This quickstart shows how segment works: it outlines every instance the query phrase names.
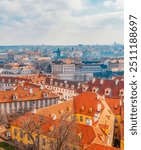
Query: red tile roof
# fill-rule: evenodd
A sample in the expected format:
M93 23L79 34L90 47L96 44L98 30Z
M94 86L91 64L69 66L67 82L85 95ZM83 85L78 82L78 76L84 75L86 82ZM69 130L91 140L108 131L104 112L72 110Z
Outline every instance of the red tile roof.
M0 91L0 103L8 103L6 102L10 103L8 102L20 101L35 100L44 99L44 95L43 94L44 92L48 94L47 98L58 98L58 96L50 91L46 89L40 89L40 87L36 85L26 83L22 85L20 83L17 87L16 85L16 89L4 91ZM17 97L17 98L13 100L13 96L16 95ZM30 89L32 89L32 93L30 93Z
M121 108L123 107L120 107L120 101L122 101L118 98L105 98L105 100L114 113L117 115L121 114Z
M97 104L101 104L102 108L103 111L104 107L99 99L98 101L97 99L97 95L94 93L87 91L88 92L84 92L79 95L78 96L74 98L75 104L75 112L81 114L88 115L93 117L94 115L97 111ZM89 110L92 109L92 111Z
M79 124L74 124L75 129L73 128L76 135L79 135L81 133L82 136L77 140L71 139L71 136L68 140L69 142L74 143L80 145L89 145L95 138L95 134L93 128L93 127L85 125ZM38 124L40 117L40 115L29 113L26 114L11 122L12 127L13 126L16 126L24 129L26 121L28 121L33 120L33 121L36 125L36 121ZM53 128L52 129L51 131L51 126L52 128L54 126L56 128L60 127L59 126L60 122L58 119L54 120L53 120L49 117L43 116L43 118L44 120L42 125L40 129L40 133L45 135L49 136L49 132L52 131L53 131ZM64 123L68 123L70 122L66 122L66 121L65 119ZM70 128L71 130L72 130L72 128ZM58 136L57 134L56 137ZM70 126L71 127L71 123ZM31 127L33 128L35 127ZM35 133L36 131L35 129ZM70 131L72 132L74 131ZM55 134L57 133L53 133ZM54 136L56 135L52 135ZM36 127L35 128L36 129Z
M91 144L89 148L85 149L88 150L121 150L119 148L111 147L106 146L97 144Z
M111 90L111 95L106 97L119 97L119 91L122 89L124 89L124 81L119 80L115 81L117 80L102 79L97 78L93 79L94 80L88 82L83 85L88 87L87 91L92 91L92 90L95 86L95 88L99 88L98 89L97 93L101 95L104 95L105 93L105 89L110 88ZM83 87L82 87L76 91L79 93L82 93L83 91Z

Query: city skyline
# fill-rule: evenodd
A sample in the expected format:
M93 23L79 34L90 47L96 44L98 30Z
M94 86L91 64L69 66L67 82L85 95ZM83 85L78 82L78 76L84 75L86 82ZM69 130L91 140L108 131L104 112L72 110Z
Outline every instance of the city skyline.
M69 1L63 0L56 0L52 1L50 0L47 2L44 0L39 1L35 0L20 0L22 1L14 0L0 0L0 31L1 33L0 38L1 40L0 45L32 45L36 44L59 45L75 45L80 43L89 44L110 44L115 41L119 43L123 44L123 0L94 0L96 1L88 0L73 0Z

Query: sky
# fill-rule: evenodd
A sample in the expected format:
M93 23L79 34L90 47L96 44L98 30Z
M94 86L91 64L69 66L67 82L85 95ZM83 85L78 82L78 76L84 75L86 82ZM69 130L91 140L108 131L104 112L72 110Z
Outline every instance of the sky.
M0 0L0 45L13 45L36 44L59 45L84 44L112 44L115 42L123 44L124 27L123 26L124 20L123 9L123 0Z

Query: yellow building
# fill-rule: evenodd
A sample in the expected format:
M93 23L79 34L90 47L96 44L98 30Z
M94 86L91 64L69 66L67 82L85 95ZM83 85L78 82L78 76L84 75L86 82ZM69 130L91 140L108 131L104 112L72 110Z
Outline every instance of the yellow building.
M72 100L63 103L57 104L44 108L34 111L37 113L29 113L19 118L11 123L11 137L13 140L17 140L17 142L22 142L27 145L29 144L33 144L33 140L38 143L41 150L52 149L49 147L57 145L58 139L63 138L63 148L68 149L70 148L74 150L89 148L92 144L103 145L111 148L113 143L114 125L115 115L105 101L103 97L99 96L94 93L89 92L85 92L77 96ZM70 129L67 131L69 134L66 138L65 135L58 135L58 129L60 132L60 126L62 130ZM40 122L40 129L38 125L38 129L37 131L37 125L39 124L39 120L42 115L43 119L42 125ZM40 136L38 141L37 135L41 135ZM31 136L26 134L30 132ZM31 126L29 131L28 125ZM109 150L111 149L106 149Z

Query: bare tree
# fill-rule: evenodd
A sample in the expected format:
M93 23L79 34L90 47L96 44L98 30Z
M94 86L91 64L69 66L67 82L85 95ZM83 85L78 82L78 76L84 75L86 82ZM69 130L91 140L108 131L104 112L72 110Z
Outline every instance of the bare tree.
M47 118L45 116L41 115L37 115L30 113L31 114L27 116L26 119L25 121L25 119L21 121L21 125L20 127L22 131L23 129L23 134L28 136L31 140L33 144L29 146L32 147L32 149L37 150L41 149L40 148L40 137L43 133L43 130L42 129L45 124L47 124Z
M50 147L51 150L63 150L69 141L70 142L75 141L75 142L78 140L76 135L77 133L77 127L75 121L75 117L72 117L71 114L64 113L60 115L60 117L54 120L52 117L47 117L41 114L39 115L32 113L28 113L24 115L17 118L17 117L9 118L9 116L0 115L0 118L2 118L4 124L7 124L9 120L16 124L12 124L20 128L21 129L16 132L20 132L24 135L22 136L28 136L28 140L29 139L31 144L30 145L26 145L22 142L19 142L15 140L8 141L4 140L9 144L13 146L18 150L40 150L41 139L41 135L45 135L49 137L55 139L52 141L47 141L47 143ZM43 130L44 126L45 128L47 127L48 128L52 127L51 133L49 130Z
M77 127L75 121L75 117L74 117L69 114L62 114L56 124L55 124L53 129L51 133L48 133L48 136L54 138L54 142L48 144L50 144L50 149L53 150L61 150L66 149L65 147L65 145L66 147L69 142L78 142L77 133L78 125ZM68 119L69 117L69 121Z

